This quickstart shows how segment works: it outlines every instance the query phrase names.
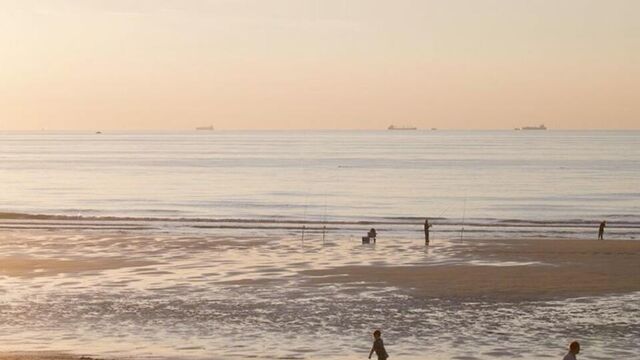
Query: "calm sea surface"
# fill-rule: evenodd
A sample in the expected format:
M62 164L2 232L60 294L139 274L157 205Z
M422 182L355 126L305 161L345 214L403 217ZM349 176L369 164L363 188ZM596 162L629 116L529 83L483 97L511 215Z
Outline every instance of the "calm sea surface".
M374 222L384 229L416 230L425 217L434 218L435 228L444 237L458 237L463 227L469 236L554 236L593 237L594 226L603 219L609 220L608 236L614 238L636 238L640 231L640 131L248 131L194 131L182 133L0 133L0 210L15 225L18 214L66 215L73 219L109 216L147 225L174 219L173 227L194 227L188 221L175 223L175 219L198 220L198 226L276 226L289 223L341 223L347 230L350 224L366 221Z

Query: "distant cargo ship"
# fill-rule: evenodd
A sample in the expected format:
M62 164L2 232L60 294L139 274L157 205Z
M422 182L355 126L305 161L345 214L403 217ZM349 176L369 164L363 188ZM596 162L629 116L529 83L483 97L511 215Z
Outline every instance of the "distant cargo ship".
M212 126L205 126L203 127L196 127L196 130L210 131L214 130L214 127Z
M415 127L397 127L393 125L390 125L388 128L388 130L417 130L417 128Z
M546 126L542 124L538 126L527 126L520 128L523 130L547 130Z

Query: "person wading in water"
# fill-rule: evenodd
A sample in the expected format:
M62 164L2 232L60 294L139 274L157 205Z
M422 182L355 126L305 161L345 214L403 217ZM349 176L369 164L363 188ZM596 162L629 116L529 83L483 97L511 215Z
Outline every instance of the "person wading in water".
M430 241L429 236L429 228L433 226L429 224L428 218L426 219L425 220L424 227L425 241L425 245L428 246Z
M604 234L604 229L606 225L606 221L602 221L599 226L598 235L598 240L604 240L603 236Z

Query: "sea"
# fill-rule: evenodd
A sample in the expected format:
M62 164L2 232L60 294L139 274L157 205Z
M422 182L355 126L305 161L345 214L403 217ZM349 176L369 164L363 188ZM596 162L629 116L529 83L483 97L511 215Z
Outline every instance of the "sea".
M507 302L484 299L421 298L391 284L369 283L312 283L305 271L357 266L422 266L465 262L454 256L459 243L495 239L596 239L599 222L606 221L605 239L635 240L640 238L640 131L193 131L177 132L0 132L0 351L53 351L109 359L365 359L371 346L371 331L380 328L391 359L473 360L498 359L560 359L571 341L580 339L585 359L640 358L640 292L548 300ZM1 275L8 260L36 264L31 274ZM360 239L372 227L378 231L378 244L363 247ZM433 226L430 247L425 250L422 225L427 217ZM493 264L497 266L529 266L525 264Z
M0 133L0 227L31 226L105 226L105 220L123 226L166 227L188 229L216 228L317 227L332 226L359 233L367 223L383 231L419 231L426 217L433 223L433 233L443 237L551 237L594 238L600 221L607 221L607 238L634 239L640 235L640 131L233 131L68 133L58 132Z

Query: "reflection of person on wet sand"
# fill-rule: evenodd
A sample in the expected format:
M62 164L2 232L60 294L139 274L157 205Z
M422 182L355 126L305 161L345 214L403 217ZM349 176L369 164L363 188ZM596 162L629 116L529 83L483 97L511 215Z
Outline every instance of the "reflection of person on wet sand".
M600 224L598 232L598 240L604 240L603 237L604 233L604 229L606 225L606 221L602 221Z
M577 360L576 356L580 351L580 347L579 342L575 341L570 344L570 349L568 353L564 356L563 360Z
M429 229L432 225L429 224L428 218L426 219L425 220L424 227L425 241L425 245L429 245L430 240L429 239Z
M374 338L374 342L371 350L368 357L370 360L374 351L376 352L378 360L385 360L390 357L389 356L386 351L384 345L383 341L381 337L381 331L379 330L375 330L373 334Z

